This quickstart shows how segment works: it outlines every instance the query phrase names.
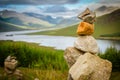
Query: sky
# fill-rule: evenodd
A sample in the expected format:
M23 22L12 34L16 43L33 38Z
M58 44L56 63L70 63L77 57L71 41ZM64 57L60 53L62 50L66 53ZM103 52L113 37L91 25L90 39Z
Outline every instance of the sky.
M4 9L16 11L21 13L24 12L28 12L40 14L47 15L49 15L53 17L72 17L77 15L82 11L86 9L84 8L88 8L87 7L91 9L91 10L95 10L97 8L103 5L112 6L110 5L114 6L112 5L117 6L119 6L120 2L120 0L0 0L0 10L4 10Z

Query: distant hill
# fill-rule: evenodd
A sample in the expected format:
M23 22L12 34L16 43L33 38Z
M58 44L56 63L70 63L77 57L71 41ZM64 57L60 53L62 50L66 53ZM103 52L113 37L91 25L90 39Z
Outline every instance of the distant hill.
M97 16L101 16L107 14L108 14L120 8L118 7L112 6L108 6L102 5L104 6L101 6L94 11L97 13Z
M97 18L97 20L95 24L95 30L93 36L97 38L101 36L102 35L109 34L120 33L120 9L118 9L109 14L107 14ZM76 25L67 27L68 28L57 29L59 30L44 31L45 32L31 33L34 34L40 34L45 35L43 34L47 35L51 35L66 36L78 36L76 34L76 30L78 25L77 23Z
M80 20L75 17L68 18L58 17L54 18L49 15L45 15L33 13L24 12L26 13L23 13L32 17L38 18L42 20L48 21L48 22L56 25L53 27L62 27L69 26L75 24L77 24L79 21Z
M28 26L34 28L45 27L49 27L54 25L46 21L33 17L20 13L14 11L6 10L2 10L4 11L0 11L0 17L4 19L2 20L16 25L24 26Z
M64 27L74 25L79 23L80 19L79 19L76 17L72 17L70 18L66 18L62 20L61 21L60 23L55 26L58 27L56 26L60 27Z
M50 23L55 24L57 24L64 18L60 17L54 18L49 15L44 15L35 13L25 12L23 13L29 16L37 18L42 20L47 21Z
M113 12L102 16L97 18L97 20L95 24L95 31L94 36L98 36L97 37L101 35L109 34L120 33L120 9L118 9L114 11Z

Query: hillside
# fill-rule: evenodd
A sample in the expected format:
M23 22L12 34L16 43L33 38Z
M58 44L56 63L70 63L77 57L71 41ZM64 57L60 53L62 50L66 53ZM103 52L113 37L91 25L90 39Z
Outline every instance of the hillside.
M33 13L29 13L25 12L27 13L23 13L29 16L34 17L39 19L44 20L50 23L55 24L54 27L64 27L69 26L75 24L77 24L79 21L80 20L75 17L66 18L60 17L53 18L53 17L49 15L45 15Z
M54 25L46 21L33 17L26 15L22 13L19 13L14 11L6 10L2 10L4 11L0 11L0 17L3 18L3 21L11 23L17 25L24 26L28 26L34 28L45 27L49 27Z
M113 12L109 14L107 14L97 18L97 20L95 24L95 31L93 35L93 36L97 38L101 36L100 35L110 34L119 33L120 31L120 25L119 27L120 23L120 9L119 9L117 10L116 10ZM65 36L77 36L76 33L77 26L78 24L77 25L69 26L69 27L56 30L46 31L42 32L32 33L30 34L35 34L50 35Z
M107 14L108 14L118 9L119 9L119 7L111 6L107 6L103 5L103 6L98 7L95 11L97 15L97 16L101 16Z
M10 31L14 31L25 30L24 28L20 28L19 26L12 24L1 21L0 22L0 32Z
M47 22L54 24L58 24L62 19L63 21L63 17L59 17L53 18L52 16L48 15L39 14L35 13L24 12L23 14L33 17L46 21L49 21Z

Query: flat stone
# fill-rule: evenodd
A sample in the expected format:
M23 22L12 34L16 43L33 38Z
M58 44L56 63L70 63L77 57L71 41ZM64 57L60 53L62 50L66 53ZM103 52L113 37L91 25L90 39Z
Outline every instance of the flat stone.
M84 52L87 52L95 54L98 53L99 49L96 41L94 38L95 37L89 36L79 36L74 43L74 47Z

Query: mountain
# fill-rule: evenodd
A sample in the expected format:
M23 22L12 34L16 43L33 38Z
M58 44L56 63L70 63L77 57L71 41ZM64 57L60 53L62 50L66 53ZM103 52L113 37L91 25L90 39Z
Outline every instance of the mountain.
M104 5L100 7L95 10L95 11L97 15L97 16L101 16L107 14L108 14L118 9L119 9L119 7L111 6L106 6Z
M55 24L54 27L63 27L71 25L73 25L79 22L79 18L78 20L77 17L73 17L69 18L58 17L54 18L49 15L45 15L33 13L24 12L24 14L25 14L32 17L38 18L42 20L48 21L50 23Z
M108 14L98 17L95 23L95 27L93 28L95 28L93 36L97 38L101 36L102 34L102 36L108 34L112 34L114 38L114 35L113 34L117 35L120 34L120 9L118 9ZM43 32L33 33L31 34L36 34L49 35L64 36L77 36L76 32L78 24L75 25L66 27L66 28L59 29L57 30L45 31Z
M25 28L22 28L16 25L5 22L4 22L0 20L0 32L10 31L14 31L25 30Z
M55 24L57 24L64 18L60 17L54 18L49 15L45 15L34 13L26 12L22 13L25 14L29 16L37 18L42 20L47 21L50 23Z
M64 27L72 25L74 25L80 22L80 21L81 20L76 17L72 17L70 18L64 18L64 19L60 21L61 22L56 25L56 26L60 27Z
M36 28L45 27L49 27L54 25L46 21L33 17L26 15L22 13L14 12L16 11L3 10L4 11L0 11L0 17L4 19L2 20L16 25L24 26L28 26L32 28Z

